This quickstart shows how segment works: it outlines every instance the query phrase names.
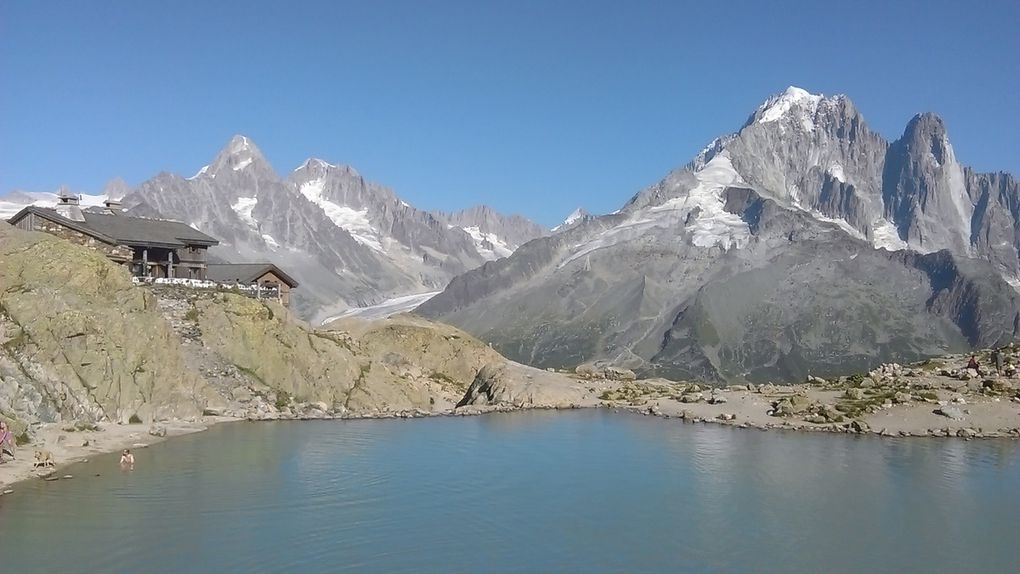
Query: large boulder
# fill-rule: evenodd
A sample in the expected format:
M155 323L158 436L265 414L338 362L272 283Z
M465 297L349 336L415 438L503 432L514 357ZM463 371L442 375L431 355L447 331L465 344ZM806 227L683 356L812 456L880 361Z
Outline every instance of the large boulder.
M953 420L963 420L965 412L957 406L946 405L938 408L933 411L936 414L944 416Z
M575 374L587 379L603 379L623 381L631 381L637 378L635 373L629 369L598 363L585 363L575 367Z
M584 398L585 388L564 376L510 362L505 360L488 364L482 367L458 404L457 407L474 406L540 407L561 407L577 404Z
M804 396L798 395L795 395L778 400L774 405L772 414L775 416L781 416L785 417L802 414L806 412L814 405L813 401Z
M860 400L865 397L865 393L863 389L851 387L845 390L844 396L848 399L855 400Z
M637 379L636 375L632 370L624 368L612 366L609 366L604 369L605 374L605 378L612 380L627 381L631 381Z

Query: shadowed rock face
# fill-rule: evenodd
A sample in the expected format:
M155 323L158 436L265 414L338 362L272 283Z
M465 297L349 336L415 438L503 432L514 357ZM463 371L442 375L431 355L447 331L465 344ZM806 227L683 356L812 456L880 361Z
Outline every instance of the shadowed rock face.
M886 205L886 213L895 224L900 236L910 244L934 249L945 248L964 255L974 251L971 247L971 221L974 210L973 201L967 189L963 168L956 160L942 120L933 114L921 114L911 119L902 138L888 147L883 183L883 195Z
M1011 175L972 173L957 162L942 121L930 113L914 117L901 139L890 145L871 130L846 96L820 97L793 88L766 101L737 133L714 141L689 164L637 194L616 214L593 218L526 245L510 257L462 275L417 312L464 327L513 359L544 367L567 367L602 358L647 374L710 380L799 380L809 373L828 374L854 371L888 360L906 360L1003 342L1016 335L1018 297L1008 282L1016 282L1019 189Z

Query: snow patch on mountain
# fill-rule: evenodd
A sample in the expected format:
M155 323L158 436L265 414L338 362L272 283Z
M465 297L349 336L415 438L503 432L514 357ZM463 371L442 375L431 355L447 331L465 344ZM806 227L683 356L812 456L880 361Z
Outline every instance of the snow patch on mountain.
M249 141L247 137L242 135L233 137L230 144L230 149L231 153L238 153L250 149L250 145Z
M481 231L478 226L470 226L462 228L474 241L478 252L486 259L492 260L508 256L513 253L513 249L495 234Z
M584 216L584 210L580 208L576 208L563 222L563 225L570 225Z
M253 159L249 157L241 161L233 167L233 171L238 171L246 167L252 163Z
M726 211L722 193L728 187L745 184L733 166L726 151L717 154L699 170L694 173L697 183L693 188L656 206L631 212L626 220L600 234L593 239L574 246L571 255L565 258L559 267L595 251L637 238L654 228L686 228L693 244L699 247L710 247L718 245L725 249L740 248L746 245L750 238L750 228L738 215Z
M0 219L8 219L28 206L51 207L55 206L59 201L57 193L47 192L15 192L10 199L0 200ZM105 194L96 195L82 194L76 194L79 198L79 204L82 208L93 207L101 207L107 198Z
M890 251L895 251L907 249L907 243L901 239L895 226L886 219L882 218L875 221L872 225L872 243L876 249L886 249Z
M839 218L833 218L826 216L817 210L807 210L811 215L816 220L833 224L849 235L858 239L866 241L866 237L858 230L844 220Z
M797 110L802 125L806 131L813 131L814 127L813 118L816 114L819 103L823 100L825 96L813 94L794 86L790 86L784 93L769 99L759 109L760 113L758 123L765 123L777 121L786 116L793 110Z
M261 236L263 240L271 249L276 250L280 248L280 244L271 235L267 234L262 234Z
M721 194L725 188L744 183L732 164L726 151L717 155L695 174L698 184L683 196L673 198L649 210L653 216L665 220L664 223L674 222L679 219L686 221L692 213L695 219L687 224L687 230L692 236L692 242L699 247L710 247L717 244L726 249L733 247L739 248L746 244L750 236L750 231L746 223L737 215L724 210L725 201Z
M324 180L318 179L300 185L300 193L323 211L326 216L337 226L345 230L358 242L374 250L385 253L381 242L379 233L372 224L368 216L368 209L358 210L338 204L325 198L323 194L324 190Z
M828 168L827 173L838 181L842 183L846 183L846 177L842 165L835 163Z
M255 197L238 197L231 207L243 221L253 229L258 229L258 223L254 218L252 214L254 207L258 204L258 199Z
M566 229L574 225L586 217L590 215L587 211L579 207L569 214L565 220L559 225L550 230L554 233Z
M208 171L210 167L209 165L204 165L195 175L191 176L193 177L185 178L190 181L195 179L203 175L207 174ZM215 175L214 173L213 176Z
M582 208L579 207L571 212L564 221L550 230L554 233L562 229L566 229L590 214Z
M313 164L317 164L329 168L336 168L337 165L330 163L318 158L308 158L299 166L292 171L297 172L309 168Z

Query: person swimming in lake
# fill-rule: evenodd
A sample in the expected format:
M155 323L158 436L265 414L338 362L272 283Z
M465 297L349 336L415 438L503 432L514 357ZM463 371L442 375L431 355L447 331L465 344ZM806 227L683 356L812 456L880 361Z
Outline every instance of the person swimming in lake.
M133 467L134 459L133 455L129 449L125 449L122 453L120 460L120 464L123 466L129 466Z

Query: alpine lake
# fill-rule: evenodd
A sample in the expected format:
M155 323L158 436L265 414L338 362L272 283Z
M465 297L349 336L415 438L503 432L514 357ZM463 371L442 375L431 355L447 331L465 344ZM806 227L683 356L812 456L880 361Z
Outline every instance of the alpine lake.
M3 572L654 572L729 573L1020 572L1020 441L900 438L747 430L597 410L543 411L425 419L230 423L137 450L134 469L121 470L116 455L103 455L65 469L74 480L21 482L14 495L0 497L0 564Z

